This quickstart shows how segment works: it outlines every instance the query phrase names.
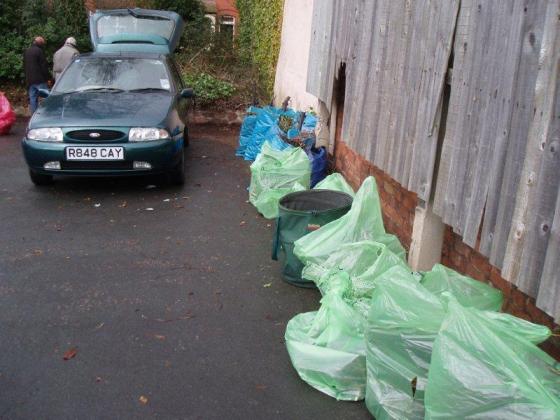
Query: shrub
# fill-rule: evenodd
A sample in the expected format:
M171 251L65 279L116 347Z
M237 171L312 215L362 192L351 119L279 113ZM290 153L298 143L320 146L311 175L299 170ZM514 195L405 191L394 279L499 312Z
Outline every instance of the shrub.
M196 96L196 100L203 105L223 99L229 99L235 92L235 87L231 83L217 78L207 73L197 73L193 74L185 74L184 79L187 85L188 86L193 88Z
M267 95L271 97L273 91L275 72L280 46L283 4L283 0L236 0L236 5L239 11L240 17L239 35L237 39L240 57L247 63L256 68L259 80Z

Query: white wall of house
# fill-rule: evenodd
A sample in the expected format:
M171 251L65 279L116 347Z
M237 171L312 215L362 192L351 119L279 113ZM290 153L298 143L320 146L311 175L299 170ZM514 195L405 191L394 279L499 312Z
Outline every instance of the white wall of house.
M275 105L280 106L286 96L291 96L290 106L295 109L306 111L310 106L317 111L318 101L316 97L306 92L306 86L308 63L308 57L310 46L312 17L313 11L313 0L285 0L284 5L281 44L275 79L274 94Z

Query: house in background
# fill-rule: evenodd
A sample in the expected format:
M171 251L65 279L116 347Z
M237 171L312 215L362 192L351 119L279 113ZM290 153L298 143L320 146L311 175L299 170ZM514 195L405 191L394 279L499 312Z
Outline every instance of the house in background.
M235 5L235 0L202 0L205 10L207 19L209 17L215 31L224 34L229 34L233 38L237 32L237 27L239 20L239 13Z

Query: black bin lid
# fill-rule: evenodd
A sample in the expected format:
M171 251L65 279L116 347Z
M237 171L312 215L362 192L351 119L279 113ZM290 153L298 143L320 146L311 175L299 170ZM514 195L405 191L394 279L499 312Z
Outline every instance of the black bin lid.
M351 206L353 199L349 194L339 191L319 189L308 190L295 192L288 194L281 199L279 203L280 208L287 211L307 212L311 212L315 213L320 212L341 209Z

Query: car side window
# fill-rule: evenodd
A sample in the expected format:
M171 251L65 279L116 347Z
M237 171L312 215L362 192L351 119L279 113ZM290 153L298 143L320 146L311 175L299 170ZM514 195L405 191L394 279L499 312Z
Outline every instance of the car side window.
M178 91L182 90L184 87L182 79L179 72L178 73L177 67L174 61L170 59L168 61L171 74L175 85Z

